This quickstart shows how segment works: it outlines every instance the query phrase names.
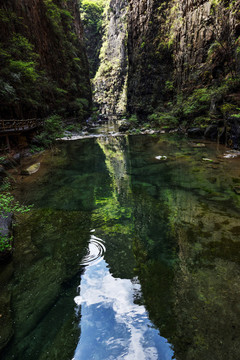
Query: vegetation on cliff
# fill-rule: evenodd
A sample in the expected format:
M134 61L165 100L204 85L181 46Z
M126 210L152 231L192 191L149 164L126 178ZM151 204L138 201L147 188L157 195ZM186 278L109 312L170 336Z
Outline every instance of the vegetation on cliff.
M94 100L100 110L104 114L124 114L126 110L127 84L128 68L127 43L128 34L127 30L128 12L128 2L125 0L113 0L105 2L103 17L103 27L102 44L99 55L100 63L96 74L93 80L94 96Z
M76 1L46 0L37 3L34 7L22 0L20 6L16 0L10 3L3 1L0 6L0 88L1 118L17 118L44 117L54 112L63 115L78 117L82 120L88 112L91 104L91 92L89 80L88 64L83 46L79 13L75 11Z
M103 30L103 17L104 9L106 5L106 0L81 0L80 5L81 18L83 23L84 29L86 49L89 61L90 73L90 78L93 79L97 71L100 64L100 59L99 57L102 44Z
M240 19L239 15L240 5L238 1L220 1L204 0L200 2L191 1L187 3L173 0L159 4L157 0L152 0L147 3L141 2L136 5L134 1L130 1L128 45L129 66L128 81L128 110L130 114L136 114L140 122L146 122L146 118L156 126L166 126L170 128L181 126L183 130L191 127L198 126L205 128L211 123L221 128L224 122L225 132L236 133L240 127L238 123L240 103L239 98L240 75L239 71L240 57ZM228 145L232 145L231 134L229 140L225 138Z

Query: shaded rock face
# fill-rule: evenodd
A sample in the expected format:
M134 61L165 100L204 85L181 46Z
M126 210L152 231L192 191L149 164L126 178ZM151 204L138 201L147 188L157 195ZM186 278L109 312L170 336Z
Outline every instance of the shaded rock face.
M160 108L164 109L169 101L173 96L172 92L183 92L188 94L196 88L206 86L219 85L226 75L231 76L236 75L239 70L239 57L236 51L240 29L239 18L239 2L220 2L215 5L213 1L199 0L177 1L173 0L160 3L155 0L141 0L137 2L131 0L129 7L129 40L128 44L129 60L128 103L128 108L130 112L149 114ZM166 82L171 80L173 87L170 92ZM212 109L215 104L211 103Z
M125 112L126 106L127 75L128 69L127 42L127 32L128 0L112 0L106 5L104 22L105 24L103 39L103 44L100 53L100 65L94 80L94 99L98 106L102 114L121 114Z
M174 53L174 61L175 75L178 86L182 88L187 87L196 86L199 82L207 85L214 81L221 81L222 76L236 71L237 65L233 63L236 55L235 53L236 47L234 43L239 34L239 16L236 12L239 7L239 2L223 2L215 6L213 1L199 0L191 0L189 1L180 1L177 9L176 14L181 20L181 26L175 28L175 37L173 55Z
M129 62L128 97L128 109L130 113L137 113L139 116L154 112L153 109L163 102L168 96L165 91L165 83L168 79L173 69L171 51L166 47L162 45L162 40L164 36L165 28L165 24L167 13L167 1L162 6L162 11L166 12L165 15L159 11L159 3L154 0L141 0L136 3L134 0L131 0L129 6L129 22L128 26L129 36L128 46Z
M1 117L6 118L42 117L52 112L67 113L71 115L81 115L82 106L79 105L80 99L86 99L91 105L91 90L89 76L88 63L83 44L83 31L80 18L78 0L60 0L19 0L8 1L3 0L0 5L0 34L1 52L0 87ZM85 106L84 111L88 111L89 107Z

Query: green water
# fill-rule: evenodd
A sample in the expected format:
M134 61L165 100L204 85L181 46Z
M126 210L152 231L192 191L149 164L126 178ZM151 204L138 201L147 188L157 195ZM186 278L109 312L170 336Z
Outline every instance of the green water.
M23 179L17 187L16 194L20 201L35 204L31 213L18 218L18 224L15 230L15 249L12 262L0 269L1 290L0 301L0 344L12 339L1 355L1 359L47 360L64 359L86 360L90 359L109 360L122 359L135 360L169 360L173 358L180 360L237 360L240 355L240 197L233 189L240 184L240 159L224 159L225 149L214 144L207 144L203 147L175 135L138 135L140 136L103 137L66 142L58 145L58 150L45 155L41 164L42 173ZM159 160L158 156L167 156Z

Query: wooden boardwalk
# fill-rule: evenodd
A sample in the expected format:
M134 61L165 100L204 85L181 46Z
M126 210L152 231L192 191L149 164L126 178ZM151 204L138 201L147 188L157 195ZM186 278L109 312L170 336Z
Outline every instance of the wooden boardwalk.
M9 119L11 120L6 120L0 119L0 137L5 135L6 140L6 144L9 151L11 150L10 141L9 137L12 136L17 136L19 137L22 133L30 131L38 128L43 126L44 124L44 120L42 119L38 119L34 118L34 119L15 120Z
M43 126L45 120L33 118L35 119L14 120L1 120L0 118L0 136L5 135L12 135L17 134L37 128Z

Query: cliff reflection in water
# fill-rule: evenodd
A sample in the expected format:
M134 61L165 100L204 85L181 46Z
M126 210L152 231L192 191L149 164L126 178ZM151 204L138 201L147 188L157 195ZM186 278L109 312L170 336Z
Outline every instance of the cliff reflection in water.
M239 159L223 159L224 148L211 143L201 147L177 136L138 136L106 137L61 143L57 156L45 158L45 176L24 179L17 196L35 204L32 216L25 215L17 229L17 239L13 262L15 273L7 290L11 292L15 336L3 356L4 360L13 355L15 359L33 360L54 359L60 354L67 359L85 357L88 350L97 358L105 360L115 357L147 359L161 358L183 360L222 359L236 360L240 352L239 297L240 293L239 228L240 197L233 191L234 185L240 183ZM93 266L82 267L78 254L82 257L88 253L89 240L94 237L105 241L98 253L105 258ZM49 323L56 324L54 331L48 332ZM20 260L24 256L26 260L23 267ZM211 158L212 162L202 160ZM80 279L80 294L78 289Z
M240 201L231 188L240 177L240 165L239 160L224 163L221 159L223 148L217 149L210 145L202 150L190 147L188 143L181 143L181 149L178 143L154 140L146 142L142 140L145 150L140 159L137 154L141 143L138 139L132 137L130 143L132 173L133 211L135 222L134 227L137 237L134 248L143 295L150 318L160 330L161 335L165 337L172 343L177 359L237 359L240 352L240 328L239 323L240 311L238 298L240 293L240 246L239 237L240 233L239 218ZM160 154L168 155L169 161L160 165L149 166L150 152L157 146ZM201 159L206 155L214 160L215 164L206 164Z

